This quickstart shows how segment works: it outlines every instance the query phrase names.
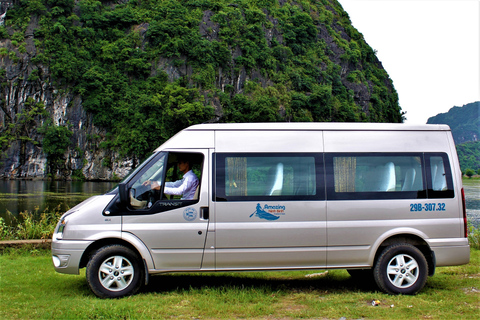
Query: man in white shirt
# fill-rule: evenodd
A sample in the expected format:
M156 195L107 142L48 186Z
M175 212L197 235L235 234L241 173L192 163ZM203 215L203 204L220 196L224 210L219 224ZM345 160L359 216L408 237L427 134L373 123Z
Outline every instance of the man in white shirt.
M199 179L191 169L190 160L185 158L179 158L178 163L178 169L184 174L182 179L174 182L165 182L164 194L175 195L181 195L183 200L190 200L194 199L195 192L199 183ZM143 185L151 185L151 189L160 190L160 185L158 181L146 181Z

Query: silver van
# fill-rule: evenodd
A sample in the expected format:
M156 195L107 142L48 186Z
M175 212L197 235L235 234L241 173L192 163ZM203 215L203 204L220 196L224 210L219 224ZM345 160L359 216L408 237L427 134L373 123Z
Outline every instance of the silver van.
M79 269L86 267L87 282L94 293L101 297L119 297L136 293L149 279L149 275L170 272L193 272L328 269L347 269L352 276L374 279L380 289L391 294L414 294L423 288L429 275L433 275L436 267L466 264L469 260L466 214L460 167L450 129L444 125L419 125L356 123L260 123L254 124L208 124L192 126L180 132L162 145L111 192L90 198L68 211L61 218L53 235L52 257L55 270L60 273L79 274ZM171 192L173 181L186 181L191 177L188 196ZM178 172L187 160L190 170L181 180Z

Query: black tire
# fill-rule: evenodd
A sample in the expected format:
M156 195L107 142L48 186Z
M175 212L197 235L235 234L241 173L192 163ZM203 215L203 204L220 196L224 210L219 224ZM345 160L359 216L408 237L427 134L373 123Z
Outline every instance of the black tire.
M142 286L144 282L144 270L142 260L130 249L121 245L110 245L101 248L92 255L86 267L86 278L89 286L95 295L102 298L117 298L135 294Z
M428 274L428 265L425 257L419 249L409 244L394 244L384 249L376 261L373 272L375 281L380 289L385 292L391 294L399 294L414 295L423 288L427 280Z

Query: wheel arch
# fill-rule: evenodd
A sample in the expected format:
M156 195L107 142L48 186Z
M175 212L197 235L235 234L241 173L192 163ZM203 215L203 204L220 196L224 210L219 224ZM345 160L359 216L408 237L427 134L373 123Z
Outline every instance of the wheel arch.
M424 256L427 261L429 271L427 275L431 276L434 274L436 265L435 255L428 244L425 240L426 236L419 232L415 232L403 230L397 233L393 233L386 236L376 242L374 246L375 250L372 250L371 254L369 259L370 265L374 266L378 258L384 249L391 245L401 243L410 244L414 246L420 250Z
M99 239L90 244L85 250L80 261L79 268L83 268L87 265L90 258L96 251L105 246L112 245L122 245L132 250L142 259L147 271L154 268L153 260L150 253L148 249L141 240L131 234L127 233L123 233L122 238L114 237L110 237Z

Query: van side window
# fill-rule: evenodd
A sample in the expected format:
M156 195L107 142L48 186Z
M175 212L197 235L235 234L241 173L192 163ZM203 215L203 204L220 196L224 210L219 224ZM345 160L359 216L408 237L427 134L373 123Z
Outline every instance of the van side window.
M146 186L143 184L147 181L162 181L164 174L164 168L166 161L167 154L163 153L150 165L146 169L135 181L129 189L129 207L134 210L145 209L151 206L155 196L155 191L151 190L150 186Z
M450 165L446 154L442 153L443 154L430 154L426 155L426 162L429 168L427 171L428 185L428 198L454 198L454 193L452 175L450 169Z
M246 201L267 200L274 196L280 199L321 199L321 193L318 189L323 189L321 185L322 181L320 177L322 169L321 162L321 156L316 154L216 154L216 201Z
M424 178L423 159L422 154L327 154L327 173L328 194L327 199L337 200L371 199L426 198L426 190Z
M447 190L447 182L445 173L445 169L443 161L444 160L440 157L431 157L430 160L430 165L432 180L432 190L435 191L440 191Z
M129 193L129 208L132 210L144 210L165 211L164 207L159 208L154 206L158 201L186 200L187 201L198 201L199 185L203 164L203 155L199 154L191 153L169 152L171 153L163 153L146 166L130 184ZM190 204L185 201L185 205Z

